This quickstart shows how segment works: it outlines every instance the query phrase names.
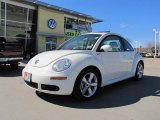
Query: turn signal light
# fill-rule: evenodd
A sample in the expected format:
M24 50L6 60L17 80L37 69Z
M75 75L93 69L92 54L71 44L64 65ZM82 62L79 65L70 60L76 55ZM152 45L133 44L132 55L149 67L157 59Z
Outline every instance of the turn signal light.
M50 80L67 80L67 77L51 77Z

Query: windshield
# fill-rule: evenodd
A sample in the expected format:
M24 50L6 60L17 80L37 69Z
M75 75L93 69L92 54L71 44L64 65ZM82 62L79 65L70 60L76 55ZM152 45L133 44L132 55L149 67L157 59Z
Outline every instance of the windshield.
M102 35L96 34L87 34L85 35L81 35L71 39L63 44L63 45L58 48L58 50L92 50L92 49L96 42L100 37Z

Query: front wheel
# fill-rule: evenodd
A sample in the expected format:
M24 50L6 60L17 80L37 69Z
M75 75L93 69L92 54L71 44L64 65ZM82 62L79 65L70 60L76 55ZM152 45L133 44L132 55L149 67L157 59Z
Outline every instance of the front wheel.
M134 80L141 80L143 76L144 68L142 62L139 62L137 66L135 75Z
M100 77L98 73L94 70L90 69L86 69L88 70L85 70L82 72L80 74L77 78L74 89L73 94L73 96L79 99L80 100L88 100L95 96L100 86Z

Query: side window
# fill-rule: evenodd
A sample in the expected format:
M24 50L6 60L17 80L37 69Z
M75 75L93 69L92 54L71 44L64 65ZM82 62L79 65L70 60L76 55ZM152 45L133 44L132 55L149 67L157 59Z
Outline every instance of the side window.
M125 51L134 51L133 47L132 47L128 41L123 39L124 45L125 49L124 47Z
M124 51L121 41L121 39L119 37L115 36L108 36L110 37L106 37L101 43L99 48L101 48L101 46L106 45L110 45L112 48L111 52L117 52Z

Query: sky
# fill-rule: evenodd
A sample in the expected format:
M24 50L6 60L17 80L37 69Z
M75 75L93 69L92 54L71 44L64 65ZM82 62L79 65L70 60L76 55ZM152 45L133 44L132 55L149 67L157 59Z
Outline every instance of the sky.
M90 15L93 17L103 20L103 22L94 24L92 25L93 31L93 32L102 31L106 31L110 30L111 32L119 34L123 36L128 39L132 42L132 45L135 45L135 41L138 41L139 45L143 46L141 47L146 47L148 43L154 43L154 35L153 28L155 28L160 31L160 0L39 0L41 1L61 7L67 8L72 10Z

